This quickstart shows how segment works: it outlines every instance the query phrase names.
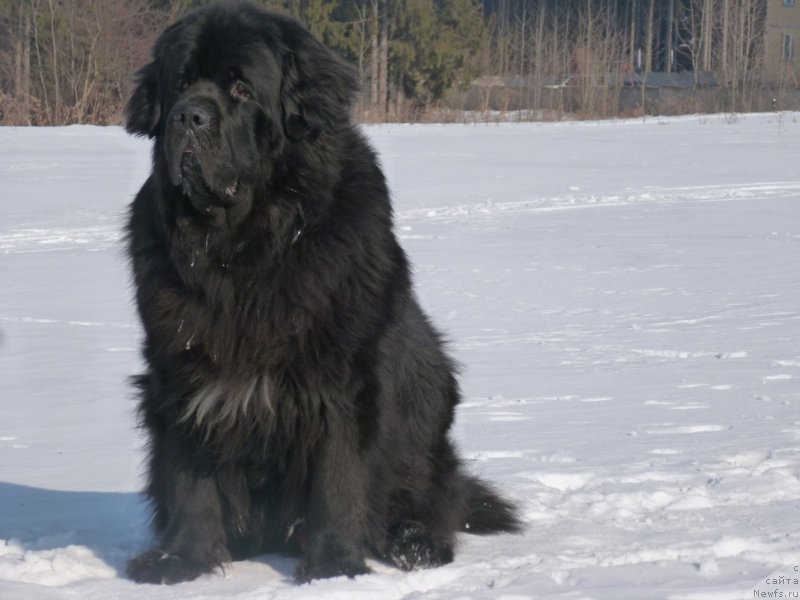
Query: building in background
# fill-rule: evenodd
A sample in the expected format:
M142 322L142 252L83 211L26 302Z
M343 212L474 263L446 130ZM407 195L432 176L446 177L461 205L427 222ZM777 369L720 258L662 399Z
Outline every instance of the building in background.
M796 0L767 0L767 8L765 22L765 79L772 82L795 86L799 84L800 68L800 3Z

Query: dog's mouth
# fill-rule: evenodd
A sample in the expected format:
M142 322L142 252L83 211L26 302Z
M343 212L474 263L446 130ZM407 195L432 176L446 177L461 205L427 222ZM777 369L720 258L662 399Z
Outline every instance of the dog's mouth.
M230 177L214 183L209 182L200 154L195 146L186 146L172 162L170 172L172 183L181 188L183 194L189 198L198 210L207 212L214 208L224 208L231 205L235 200L241 188L241 179L232 173Z
M193 163L195 163L194 154L194 150L191 148L184 149L178 162L178 167L176 175L172 177L175 184L175 177L177 177L178 182L184 182L189 176L193 167Z

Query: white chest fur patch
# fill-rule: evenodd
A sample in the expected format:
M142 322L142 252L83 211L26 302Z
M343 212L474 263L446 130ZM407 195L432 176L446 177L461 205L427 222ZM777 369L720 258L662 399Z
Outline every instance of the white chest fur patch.
M193 422L197 427L204 428L209 432L213 429L224 431L247 422L253 425L267 422L274 412L270 381L265 375L251 378L232 381L222 380L206 385L195 394L188 401L181 420L185 422Z

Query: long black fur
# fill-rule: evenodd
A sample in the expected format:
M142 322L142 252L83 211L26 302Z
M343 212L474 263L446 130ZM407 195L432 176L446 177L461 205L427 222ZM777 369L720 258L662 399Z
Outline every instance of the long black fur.
M214 6L188 15L165 31L155 45L152 62L141 69L126 111L128 132L154 138L153 171L130 207L128 241L139 313L145 330L144 353L148 369L138 380L142 421L150 440L147 489L158 546L131 560L127 573L138 582L169 583L192 579L237 558L273 551L295 552L302 557L296 572L297 580L366 573L365 556L384 558L407 570L451 562L455 532L517 531L521 527L511 504L464 471L448 437L459 395L453 364L413 295L407 259L393 234L389 193L375 155L349 117L357 85L355 73L293 20L239 3Z

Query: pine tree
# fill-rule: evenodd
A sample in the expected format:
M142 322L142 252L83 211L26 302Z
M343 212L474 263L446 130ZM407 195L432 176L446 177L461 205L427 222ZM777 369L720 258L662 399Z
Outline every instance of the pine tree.
M396 76L396 82L405 96L418 106L425 106L442 98L447 91L457 84L468 82L476 74L475 59L486 39L486 28L481 16L480 3L470 0L402 0L397 3L397 11L394 17L394 37L392 41L393 66Z

